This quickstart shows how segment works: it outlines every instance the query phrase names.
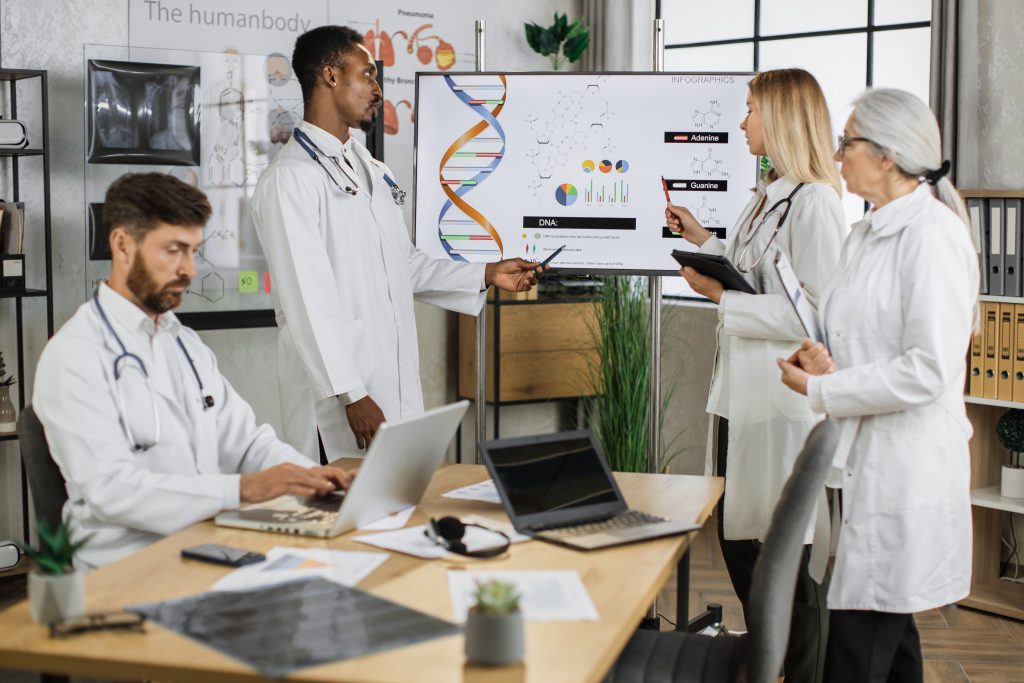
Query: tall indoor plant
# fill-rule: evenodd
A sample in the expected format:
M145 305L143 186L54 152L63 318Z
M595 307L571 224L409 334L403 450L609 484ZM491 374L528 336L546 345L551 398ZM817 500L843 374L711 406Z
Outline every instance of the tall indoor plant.
M597 359L588 361L588 383L587 416L611 468L616 471L647 472L650 406L650 353L646 278L623 276L603 277L590 334L598 350ZM678 383L678 371L663 382L659 428L663 427L666 410ZM672 445L678 436L663 444L657 465L658 470L665 468L674 456Z

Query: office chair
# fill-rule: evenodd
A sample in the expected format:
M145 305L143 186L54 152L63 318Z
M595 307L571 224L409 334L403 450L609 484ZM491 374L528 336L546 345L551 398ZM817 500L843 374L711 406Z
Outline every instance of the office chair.
M710 636L681 632L661 632L641 629L633 636L605 679L605 683L722 683L742 680L751 683L775 683L781 670L789 635L796 581L808 521L812 516L838 441L839 428L827 418L811 431L796 461L779 500L754 571L750 595L750 620L747 634Z
M31 405L26 405L20 416L17 428L22 458L30 487L37 524L45 521L50 529L54 529L62 522L62 511L67 498L65 482L57 465L51 457L43 428Z

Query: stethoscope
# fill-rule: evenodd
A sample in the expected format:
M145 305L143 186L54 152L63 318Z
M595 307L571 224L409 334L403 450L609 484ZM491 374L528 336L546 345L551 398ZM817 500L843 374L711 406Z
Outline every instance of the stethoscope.
M322 161L321 156L327 156L309 137L304 131L297 127L293 131L293 136L296 141L306 152L325 172L340 190L354 197L358 194L358 189L351 186L343 186ZM406 200L406 192L399 187L396 181L384 172L383 179L389 187L396 205L403 206ZM339 172L351 179L349 175L342 167L335 157L329 157L334 163Z
M145 451L157 444L160 439L160 427L159 412L154 392L151 386L147 369L142 359L137 355L129 352L112 325L99 301L97 287L92 297L100 318L122 351L113 361L113 366L118 408L125 433L134 450ZM128 414L121 384L121 379L126 367L135 367L142 373L149 393L154 426L152 439L136 439L128 419ZM204 386L193 359L181 339L176 336L175 341L188 362L197 383L202 400L202 405L204 412L216 404L213 396L205 392Z
M736 268L742 273L748 274L760 265L766 256L773 241L781 229L792 206L792 200L796 193L803 187L805 183L799 183L788 196L776 202L765 212L760 221L750 234L744 246L735 261ZM755 237L762 227L772 215L780 215L772 234L759 257L748 267L744 267L742 263L747 252L752 245ZM779 208L785 205L784 209Z

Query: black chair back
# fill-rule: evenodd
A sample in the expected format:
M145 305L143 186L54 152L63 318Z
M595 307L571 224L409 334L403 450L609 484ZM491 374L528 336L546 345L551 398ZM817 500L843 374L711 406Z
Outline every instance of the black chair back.
M822 493L825 479L838 443L840 428L829 418L815 426L807 438L778 502L753 572L750 596L748 632L749 636L747 669L750 681L775 681L781 671L789 636L796 582L808 523L814 516L818 499Z
M43 428L31 405L27 405L23 410L19 418L17 428L22 458L30 487L37 524L44 521L52 530L61 523L63 508L67 498L65 482L59 469L51 456Z

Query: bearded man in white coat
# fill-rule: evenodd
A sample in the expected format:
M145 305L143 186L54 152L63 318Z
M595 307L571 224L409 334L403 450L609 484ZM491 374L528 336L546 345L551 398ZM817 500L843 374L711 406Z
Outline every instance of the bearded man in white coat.
M164 173L122 175L107 191L104 207L112 255L111 274L45 346L38 365L32 401L53 457L65 479L68 499L62 512L74 537L90 539L75 557L76 567L89 569L111 563L163 537L246 502L262 502L281 495L325 494L348 486L353 476L333 467L318 467L277 438L270 425L257 425L252 409L220 373L213 353L193 330L183 326L173 313L195 274L195 258L211 208L203 192Z
M474 316L480 311L490 284L513 292L531 289L541 272L535 263L517 258L484 265L433 259L414 248L402 214L404 198L392 172L349 135L350 128L369 129L382 101L375 64L359 33L346 27L324 26L298 37L291 62L304 96L304 120L259 179L251 205L257 231L269 265L278 330L278 367L285 440L315 460L319 432L321 457L336 457L368 446L381 422L423 411L413 299Z

